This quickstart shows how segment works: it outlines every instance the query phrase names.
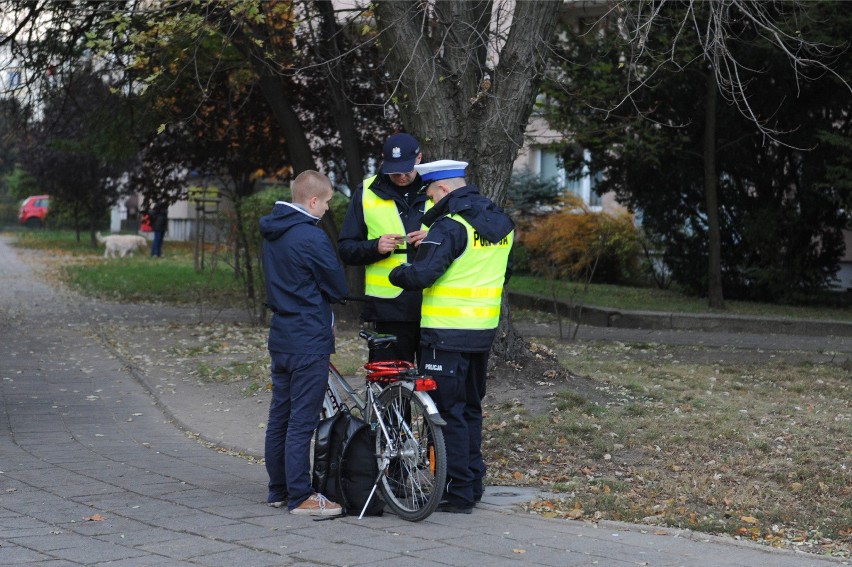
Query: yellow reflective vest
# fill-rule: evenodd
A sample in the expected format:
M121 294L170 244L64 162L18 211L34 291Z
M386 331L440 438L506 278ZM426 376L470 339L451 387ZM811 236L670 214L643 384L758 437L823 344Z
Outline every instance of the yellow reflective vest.
M363 180L362 205L368 240L376 239L385 234L407 234L404 226L395 202L391 199L383 199L370 189L377 176L373 176ZM398 297L402 292L402 288L392 285L388 278L390 271L397 266L407 261L407 243L404 248L399 248L387 257L365 267L365 295L374 297L390 299ZM426 210L432 207L429 200L426 204Z
M463 254L454 260L446 272L430 287L423 290L421 328L482 330L497 328L499 321L501 298L509 254L513 243L514 230L496 244L482 238L468 222L458 215L449 215L449 218L461 223L467 230L467 246Z

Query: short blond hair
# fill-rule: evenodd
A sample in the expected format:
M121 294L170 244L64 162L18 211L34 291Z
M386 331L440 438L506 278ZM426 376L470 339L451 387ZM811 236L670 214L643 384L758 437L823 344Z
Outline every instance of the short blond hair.
M327 195L333 191L331 183L328 177L314 170L306 170L299 174L292 183L291 188L293 202L305 205L313 198Z

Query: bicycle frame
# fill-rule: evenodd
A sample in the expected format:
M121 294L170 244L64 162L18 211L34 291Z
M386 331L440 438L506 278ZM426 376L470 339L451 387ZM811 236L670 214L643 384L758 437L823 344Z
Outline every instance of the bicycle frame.
M361 416L364 417L366 410L366 402L354 389L331 362L330 364L328 384L323 403L323 411L325 416L328 417L345 408L349 410L357 409ZM345 402L348 397L349 403ZM354 404L354 408L349 406Z
M327 390L323 405L323 410L326 416L330 416L344 408L350 410L357 409L361 417L367 421L371 413L375 413L376 408L368 406L368 401L360 396L331 362L329 368L329 377ZM427 414L432 422L440 426L446 425L431 397L416 389L413 375L410 379L401 374L397 383L413 392L420 398L427 410ZM373 401L377 398L383 388L375 382L368 382L366 387L371 388ZM354 404L354 408L349 406Z
M420 521L433 512L440 503L447 471L445 440L442 431L445 422L428 392L438 387L435 378L419 374L415 365L407 361L382 360L369 362L363 366L368 372L364 378L365 390L357 389L330 362L326 392L323 400L322 417L328 418L341 411L345 410L359 417L369 425L378 467L378 475L359 517L363 517L377 489L393 512L405 520ZM396 336L361 330L358 335L366 340L370 350L391 345L396 341Z

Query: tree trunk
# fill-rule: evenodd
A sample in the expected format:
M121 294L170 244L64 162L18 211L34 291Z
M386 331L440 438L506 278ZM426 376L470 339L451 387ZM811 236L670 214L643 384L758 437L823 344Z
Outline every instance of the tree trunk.
M710 308L725 309L721 272L721 241L718 196L718 179L716 169L716 129L718 88L715 75L708 73L706 81L707 86L705 111L704 154L704 183L708 225L708 300Z
M338 40L344 36L335 17L334 8L330 0L317 0L315 4L321 15L321 30L318 46L319 55L326 63L326 80L329 86L325 94L329 96L332 113L340 138L343 153L346 163L347 185L351 188L356 187L363 177L363 165L364 161L352 106L348 99L345 87L344 74L341 68L343 62L340 58L342 50Z
M244 57L258 74L260 88L284 136L287 152L293 171L294 176L303 171L316 168L311 149L300 118L288 98L286 84L284 78L269 67L267 59L275 56L268 53L248 36L226 12L212 11L209 16L212 23L219 26L224 35L230 38L232 44Z
M363 166L364 161L352 106L348 99L345 89L344 72L342 66L339 38L343 37L342 31L336 19L332 2L328 0L317 0L315 4L321 16L321 31L318 43L320 57L327 62L327 74L326 79L329 86L327 93L330 99L332 114L340 137L343 154L346 164L346 182L349 188L356 188L364 176ZM346 266L341 260L345 268L349 296L359 296L364 294L364 266ZM335 308L341 319L352 322L358 321L362 306L357 303L349 303ZM339 232L333 218L328 214L323 217L321 225L329 236L336 250Z
M435 5L435 13L427 16L420 1L376 1L376 14L390 74L400 77L398 86L401 115L406 128L422 142L425 160L457 159L469 162L468 181L478 184L483 194L500 204L504 201L513 162L523 144L523 135L532 109L547 55L546 51L557 22L561 3L549 1L515 2L510 28L499 37L494 37L493 2L441 2ZM489 44L500 44L499 58L495 66L487 57ZM502 22L501 29L506 29L508 20Z
M298 115L287 99L285 86L281 77L271 73L267 67L261 63L256 66L260 76L259 85L284 135L287 152L293 171L294 176L303 171L315 169L316 166L308 140Z
M398 104L405 127L421 141L426 160L457 159L469 162L467 180L478 185L482 193L500 205L504 202L513 163L524 141L523 135L533 106L562 3L553 1L517 1L511 14L506 13L492 1L438 2L432 5L415 0L387 0L374 3L389 75L399 77L396 89ZM504 309L493 350L497 356L508 360L524 349L524 342L512 328L504 293Z

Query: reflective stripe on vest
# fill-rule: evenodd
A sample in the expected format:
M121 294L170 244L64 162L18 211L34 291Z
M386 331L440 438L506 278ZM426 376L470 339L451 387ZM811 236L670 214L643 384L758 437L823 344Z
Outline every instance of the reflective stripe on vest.
M421 314L421 327L426 328L466 329L477 330L497 328L499 321L501 300L508 258L513 243L514 231L495 244L481 238L471 225L460 216L450 215L449 217L465 226L468 238L466 250L452 263L448 269L431 287L424 290Z
M406 234L405 228L396 205L392 199L382 199L370 188L377 176L373 176L363 180L362 205L368 240L376 239L385 234ZM388 278L390 271L397 266L407 261L407 253L392 253L386 258L365 267L365 295L382 298L396 298L401 294L402 289L391 284ZM398 251L404 252L402 248Z

